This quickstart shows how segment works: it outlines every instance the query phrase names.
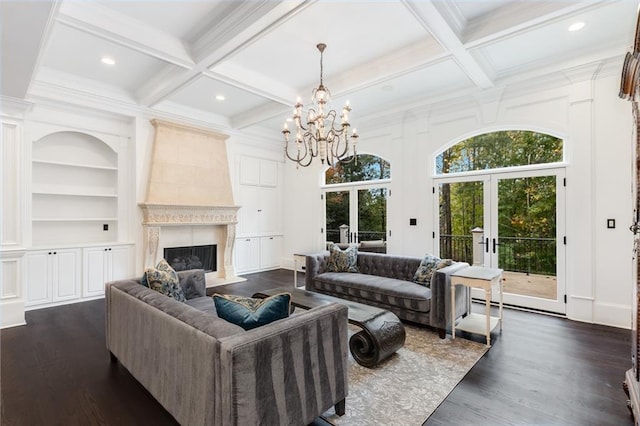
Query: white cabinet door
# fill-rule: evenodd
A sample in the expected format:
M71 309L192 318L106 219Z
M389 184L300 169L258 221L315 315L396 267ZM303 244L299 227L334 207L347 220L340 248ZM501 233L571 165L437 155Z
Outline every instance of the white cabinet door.
M244 156L240 158L240 183L243 185L260 185L260 159L252 157L246 157Z
M68 250L54 250L52 256L53 274L52 272L53 282L53 298L54 302L80 298L80 267L79 263L80 259L80 249L70 249Z
M276 161L244 156L240 158L240 184L245 185L264 186L273 187L277 186L278 180L278 164Z
M131 269L132 262L130 250L130 246L115 246L110 253L111 257L111 274L108 281L112 281L131 278L133 273Z
M277 203L277 192L276 188L270 188L262 187L260 190L260 208L258 209L259 231L264 234L276 233L278 229L277 222L278 218Z
M260 160L260 185L263 186L276 187L278 182L277 164L275 161L267 160Z
M26 271L25 269L26 279L25 306L28 306L51 302L52 298L51 288L50 263L50 258L52 251L40 251L28 253L26 257Z
M130 278L130 263L129 246L107 246L87 248L84 251L84 276L83 297L92 297L104 295L104 288L106 282L127 278Z
M236 240L235 262L236 260L235 268L237 273L254 271L260 268L260 238L240 238Z
M239 195L240 194L239 225L239 234L255 234L260 232L260 192L261 188L254 186L243 186L240 187Z
M26 257L26 299L25 306L30 306L75 299L80 297L80 267L79 263L80 255L80 249L52 249L28 253Z
M102 294L104 290L104 284L107 280L108 260L108 247L94 247L84 249L84 269L83 292L83 297L88 297Z
M260 268L272 268L280 266L281 250L281 237L273 236L275 237L262 237L260 240Z

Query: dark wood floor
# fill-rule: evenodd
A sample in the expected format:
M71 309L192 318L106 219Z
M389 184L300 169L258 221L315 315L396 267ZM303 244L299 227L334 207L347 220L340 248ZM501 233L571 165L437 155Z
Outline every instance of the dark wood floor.
M559 318L506 309L503 334L493 334L493 346L427 421L425 425L496 425L519 424L570 425L632 425L621 386L625 371L630 365L630 333L625 330L574 322ZM176 425L175 421L123 367L110 364L104 341L104 301L99 300L27 312L28 325L4 330L0 334L0 405L2 425ZM250 295L260 289L293 284L293 275L291 271L279 270L250 275L247 282L216 288L219 292Z

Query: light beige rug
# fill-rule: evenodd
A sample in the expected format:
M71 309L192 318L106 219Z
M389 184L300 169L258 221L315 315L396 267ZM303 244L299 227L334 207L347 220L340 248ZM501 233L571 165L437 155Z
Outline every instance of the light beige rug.
M453 339L448 335L446 339L439 339L436 332L411 326L405 325L407 336L405 346L390 358L374 368L366 368L356 363L350 356L349 381L349 394L346 400L346 414L342 417L335 415L333 408L326 412L323 418L334 425L377 425L412 426L421 425L440 404L483 355L487 350L486 345L459 338Z

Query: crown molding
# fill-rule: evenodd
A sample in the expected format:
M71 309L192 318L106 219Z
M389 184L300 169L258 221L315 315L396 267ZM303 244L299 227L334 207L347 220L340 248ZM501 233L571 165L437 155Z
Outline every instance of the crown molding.
M4 96L0 96L0 115L15 118L23 118L23 115L28 112L33 108L34 104L31 102L20 99Z

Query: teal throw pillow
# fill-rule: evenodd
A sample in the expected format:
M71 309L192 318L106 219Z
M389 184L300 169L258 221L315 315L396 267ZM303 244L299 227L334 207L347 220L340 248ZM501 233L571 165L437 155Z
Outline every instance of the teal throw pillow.
M351 245L343 251L336 244L329 244L328 248L330 253L327 265L327 271L332 272L351 272L355 273L359 272L357 265L357 246Z
M437 267L442 260L438 257L430 254L426 254L415 273L413 278L413 282L429 287L433 271L437 269Z
M290 310L290 293L281 293L263 299L232 295L214 294L213 298L218 317L248 330L268 324L274 321L288 317Z
M155 268L147 268L141 280L141 284L146 286L167 296L171 297L180 302L185 302L186 298L181 286L180 286L178 276L174 269L169 265L167 261L163 259L159 262Z

